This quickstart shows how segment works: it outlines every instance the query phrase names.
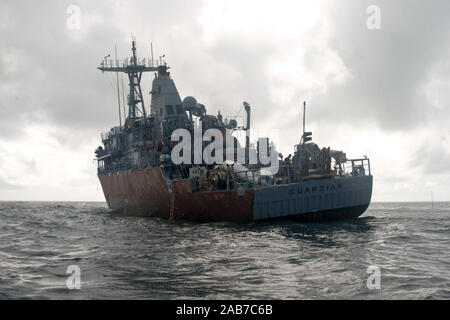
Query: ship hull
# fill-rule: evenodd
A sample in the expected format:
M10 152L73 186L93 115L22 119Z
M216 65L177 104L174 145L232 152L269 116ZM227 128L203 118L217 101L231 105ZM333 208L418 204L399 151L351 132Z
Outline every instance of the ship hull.
M189 180L173 181L169 184L164 178L159 168L153 168L142 170L133 170L98 176L109 208L115 211L129 215L156 217L175 220L212 221L252 221L253 189L247 189L241 197L236 191L198 192L191 194Z
M98 175L107 202L110 209L127 215L148 216L174 220L209 221L251 221L279 219L289 219L301 221L325 221L355 218L364 213L370 203L372 191L372 176L348 177L342 178L338 177L307 181L291 184L244 190L240 192L236 190L208 192L191 192L188 180L175 181L167 182L159 168L151 168L142 170L134 170Z

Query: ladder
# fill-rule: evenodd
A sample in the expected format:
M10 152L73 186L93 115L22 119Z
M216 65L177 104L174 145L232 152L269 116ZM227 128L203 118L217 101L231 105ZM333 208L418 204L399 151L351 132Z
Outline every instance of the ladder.
M170 211L169 220L173 221L174 219L175 201L175 191L174 193L175 182L172 182L171 198Z

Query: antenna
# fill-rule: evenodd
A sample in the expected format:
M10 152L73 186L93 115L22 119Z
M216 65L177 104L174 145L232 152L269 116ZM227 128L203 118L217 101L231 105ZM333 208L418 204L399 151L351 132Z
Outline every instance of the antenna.
M155 65L154 64L153 49L152 42L151 44L151 66Z
M250 141L251 117L251 109L250 105L246 102L243 102L243 105L247 114L247 119L246 130L246 144L245 148L246 152L246 161L250 161L249 158Z
M122 126L121 114L120 101L120 92L119 83L118 72L116 72L116 76L117 90L118 108L119 112L119 122L121 128ZM115 54L116 64L118 60L117 55L117 46L115 43Z
M306 144L306 142L312 141L312 132L306 132L305 124L306 112L306 101L304 101L303 106L303 133L301 139L300 144Z
M126 116L126 112L125 105L126 107L125 93L125 89L123 77L123 73L121 74L122 90L122 97L123 107L124 121Z
M305 133L305 121L306 105L306 101L304 101L303 106L304 106L303 111L303 136Z
M136 66L137 64L136 48L136 40L132 40L132 44L133 60L133 65Z
M105 56L104 59L104 64L106 68L107 65L107 58L110 57L110 54L109 54Z

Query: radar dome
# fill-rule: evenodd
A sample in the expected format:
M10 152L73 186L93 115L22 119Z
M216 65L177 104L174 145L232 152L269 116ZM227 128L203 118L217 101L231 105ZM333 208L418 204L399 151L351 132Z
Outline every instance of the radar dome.
M197 101L194 97L190 96L188 96L184 98L183 103L183 108L187 111L192 111L196 109L197 107Z

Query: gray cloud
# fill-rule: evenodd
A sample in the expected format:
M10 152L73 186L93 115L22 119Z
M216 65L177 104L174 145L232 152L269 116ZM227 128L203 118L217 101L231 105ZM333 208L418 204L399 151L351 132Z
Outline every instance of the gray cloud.
M100 127L110 124L116 117L110 110L110 104L114 102L111 87L95 69L106 51L112 46L114 39L121 38L121 33L110 24L93 23L86 34L77 38L76 32L66 28L66 8L70 3L66 1L47 1L43 2L25 1L1 1L0 13L9 17L0 30L0 37L5 41L0 50L1 74L0 119L1 135L13 136L20 133L23 128L34 123L49 123L53 125L75 128L82 128L96 125ZM109 7L104 6L91 7L86 3L82 8L87 15L98 10L108 14Z
M351 79L341 84L331 84L326 93L315 95L313 117L319 119L331 118L342 121L375 121L382 128L388 130L408 130L432 120L428 118L429 102L426 98L423 88L432 67L442 56L443 51L449 47L449 39L450 21L447 16L450 6L449 1L432 1L426 2L418 0L396 1L361 1L341 1L331 8L331 28L333 32L330 43L332 48L337 51L351 75ZM366 28L366 8L371 4L376 4L381 8L382 30L372 31Z
M8 0L0 2L0 36L3 42L0 48L0 125L0 136L13 137L19 135L25 127L33 123L46 123L76 130L87 128L96 128L103 131L119 121L116 109L115 80L112 74L103 74L96 69L103 57L108 53L114 56L114 43L118 43L120 58L127 58L130 54L131 33L136 32L130 24L130 34L124 34L123 29L117 29L117 18L129 19L133 24L133 17L116 15L125 4L121 1L106 1L102 2L80 1L75 3L81 7L82 27L80 31L69 30L66 25L68 15L66 11L73 1L13 1ZM171 25L196 24L192 17L198 6L196 2L152 1L132 1L135 6L145 12L157 42L161 36L160 47L168 43L167 49L177 51L181 50L176 42L170 43ZM149 56L149 43L143 43L138 39L138 51L144 56Z
M111 83L113 79L95 70L100 59L107 53L113 53L113 42L118 42L123 57L130 38L115 26L113 6L121 6L120 2L93 3L89 1L81 2L82 13L87 16L97 14L101 16L100 22L90 24L85 35L79 39L66 26L68 1L48 1L41 3L30 1L2 1L0 8L3 21L0 34L4 42L0 50L0 79L1 83L0 114L1 136L18 133L29 123L46 121L50 123L72 128L105 128L116 122L115 100ZM350 79L340 84L328 83L326 93L313 92L311 118L319 122L326 121L330 117L338 121L374 120L384 129L407 130L427 119L428 113L424 111L427 101L422 88L430 70L444 49L448 48L448 33L450 21L446 16L450 5L449 1L378 1L382 15L382 31L370 31L364 26L367 18L366 9L373 1L347 0L338 4L324 1L323 10L328 15L332 33L328 44L337 53L350 73ZM149 29L154 31L156 44L170 54L173 64L179 66L174 72L181 81L189 81L196 85L181 85L202 95L199 99L209 101L213 106L228 105L248 98L261 109L257 118L280 106L269 98L269 81L264 76L263 65L276 53L272 38L260 36L252 38L236 34L218 36L213 45L206 45L200 40L201 30L198 20L201 3L136 1L132 3L149 14ZM303 63L313 69L321 64L318 47L307 47ZM214 60L215 66L223 67L219 71L209 68L208 60ZM147 44L141 44L140 51L148 51ZM239 106L227 106L230 114ZM180 62L189 61L189 65L180 67ZM298 98L306 93L300 87ZM241 74L237 80L229 74ZM157 13L152 9L156 4L158 8ZM299 101L291 101L294 106Z
M435 175L442 175L446 173L450 173L450 151L446 149L445 144L444 146L445 139L441 137L441 140L434 141L430 141L426 144L424 144L417 149L411 159L410 164L412 168L417 168L420 173Z
M0 190L14 190L22 188L23 187L19 186L8 183L0 178Z
M22 1L2 0L0 6L0 141L23 137L23 131L31 125L49 124L59 143L73 150L84 145L118 122L113 75L103 74L95 69L104 55L114 53L114 43L118 44L120 58L129 56L130 36L133 32L137 36L139 56L148 56L150 40L155 46L155 56L165 53L181 96L193 95L213 113L220 107L225 115L234 115L245 99L253 105L253 123L266 122L282 130L284 143L290 146L298 141L300 118L299 100L308 97L308 123L333 134L335 123L344 123L352 130L372 124L388 133L394 131L413 132L418 126L423 129L449 125L450 80L450 21L447 16L450 8L450 2L446 0L423 1L417 0L362 0L322 1L322 23L312 27L305 36L280 37L257 30L250 34L237 31L216 33L212 42L203 41L205 29L198 19L205 3L201 1L76 1L82 11L82 31L73 31L66 29L67 7L73 1ZM291 101L274 101L271 91L274 81L265 68L270 61L276 66L281 51L287 56L298 48L306 50L298 64L304 66L311 75L320 74L329 56L323 53L331 49L342 62L349 75L343 82L336 82L327 77L318 87L295 87L291 74L275 85L293 90ZM444 144L434 142L422 147L418 153L410 149L410 157L429 174L447 169L443 163L450 160ZM372 32L366 28L367 7L373 4L381 7L382 30ZM328 25L330 34L324 39L323 27ZM275 24L270 14L261 21ZM151 79L149 74L144 83L148 92ZM433 158L445 159L437 165L432 165ZM250 17L261 12L256 9L246 14ZM0 180L0 188L13 187ZM9 170L0 163L0 170Z

